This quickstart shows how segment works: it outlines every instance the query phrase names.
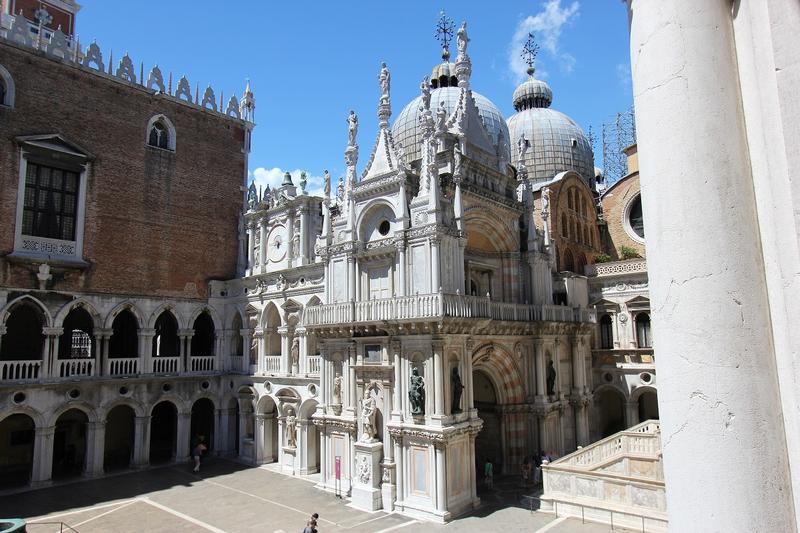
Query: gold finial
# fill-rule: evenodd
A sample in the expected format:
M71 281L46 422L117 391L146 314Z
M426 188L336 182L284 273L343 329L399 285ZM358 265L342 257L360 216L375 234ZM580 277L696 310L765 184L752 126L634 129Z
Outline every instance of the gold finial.
M529 31L527 39L522 51L521 56L526 64L528 65L527 72L528 76L533 76L535 69L533 66L540 47L535 42L533 33Z
M442 46L442 59L446 61L450 58L449 46L450 42L452 39L455 26L452 19L448 18L444 10L442 10L436 27L435 36Z

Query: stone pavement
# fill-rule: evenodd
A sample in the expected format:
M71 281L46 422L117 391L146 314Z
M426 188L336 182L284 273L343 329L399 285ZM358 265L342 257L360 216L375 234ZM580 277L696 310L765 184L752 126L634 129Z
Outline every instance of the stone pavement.
M59 525L43 522L62 522L81 533L136 533L144 531L156 533L191 532L242 533L269 533L300 532L312 511L320 514L319 533L333 532L374 533L399 530L403 533L446 531L458 532L519 531L558 533L597 533L611 531L609 527L597 524L581 524L580 520L556 518L549 514L531 511L515 505L519 495L513 484L499 484L497 491L483 496L484 505L473 514L444 525L421 522L401 515L381 512L371 513L355 510L331 494L317 490L309 479L285 476L263 468L255 468L224 460L208 460L199 474L193 474L189 465L165 467L67 484L0 497L0 517L21 517L29 520L28 533L59 531Z

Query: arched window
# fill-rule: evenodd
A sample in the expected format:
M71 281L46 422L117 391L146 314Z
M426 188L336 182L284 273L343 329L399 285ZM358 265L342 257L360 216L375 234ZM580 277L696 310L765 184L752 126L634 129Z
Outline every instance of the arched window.
M114 319L112 326L113 333L110 339L109 353L108 358L131 358L138 357L138 323L134 314L128 309L123 309Z
M562 213L561 218L561 231L560 231L562 238L568 238L569 233L568 226L568 221L566 215Z
M574 272L575 270L574 258L570 250L566 250L564 254L564 262L563 271L570 271Z
M600 320L600 349L613 349L613 322L611 316L608 314L604 314Z
M13 79L7 69L0 65L0 105L8 107L14 107L15 87Z
M3 336L0 346L0 360L37 360L42 358L44 339L42 328L45 322L43 314L40 308L34 304L24 301L14 306L6 322L6 332Z
M163 115L159 115L150 119L147 129L147 145L154 147L174 151L176 144L176 138L175 129L171 122Z
M575 272L578 274L583 275L584 273L586 262L586 258L584 254L580 252L577 256L576 261L576 268Z
M649 314L645 312L642 312L637 314L635 319L636 325L636 332L637 344L639 348L652 348L651 327Z
M91 317L85 309L77 308L70 311L64 320L63 325L63 333L59 342L59 359L80 358L91 358L94 352L93 347L93 322Z
M203 312L195 319L193 327L194 333L192 338L191 347L191 356L210 356L215 354L214 345L215 330L213 321L207 312Z
M575 201L574 188L570 188L568 192L568 208L574 211L575 207Z
M164 311L158 318L155 325L155 335L153 338L153 355L157 357L174 357L180 355L178 331L178 325L176 320L172 314L168 311Z

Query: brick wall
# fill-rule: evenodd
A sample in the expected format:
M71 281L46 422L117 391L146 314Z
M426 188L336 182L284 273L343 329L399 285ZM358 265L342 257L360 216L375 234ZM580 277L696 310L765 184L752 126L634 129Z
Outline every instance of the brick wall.
M190 297L205 295L208 280L234 277L238 248L237 231L242 199L245 126L240 121L194 108L91 71L44 57L40 54L0 42L0 63L12 74L17 89L14 109L0 108L0 255L4 256L13 250L20 163L16 136L57 133L95 156L87 182L85 230L83 256L90 264L89 269L56 272L54 289ZM175 153L148 147L145 142L148 119L157 114L167 115L178 133ZM35 265L13 263L0 257L0 286L35 288Z
M645 257L645 245L634 240L629 234L625 227L625 213L626 207L640 192L639 171L627 175L618 181L603 195L602 202L607 231L606 253L617 259L621 258L620 249L624 246L634 249L643 257Z

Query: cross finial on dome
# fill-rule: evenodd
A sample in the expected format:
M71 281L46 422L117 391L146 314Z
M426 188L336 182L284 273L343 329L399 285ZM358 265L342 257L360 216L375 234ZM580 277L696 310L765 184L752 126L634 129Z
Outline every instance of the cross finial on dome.
M528 65L527 72L528 76L533 76L535 69L533 66L540 47L535 43L534 34L530 31L522 51L521 56L526 64Z
M442 60L447 61L450 55L449 48L450 42L452 39L455 26L452 19L448 18L444 10L442 10L439 17L436 28L435 36L442 46Z

